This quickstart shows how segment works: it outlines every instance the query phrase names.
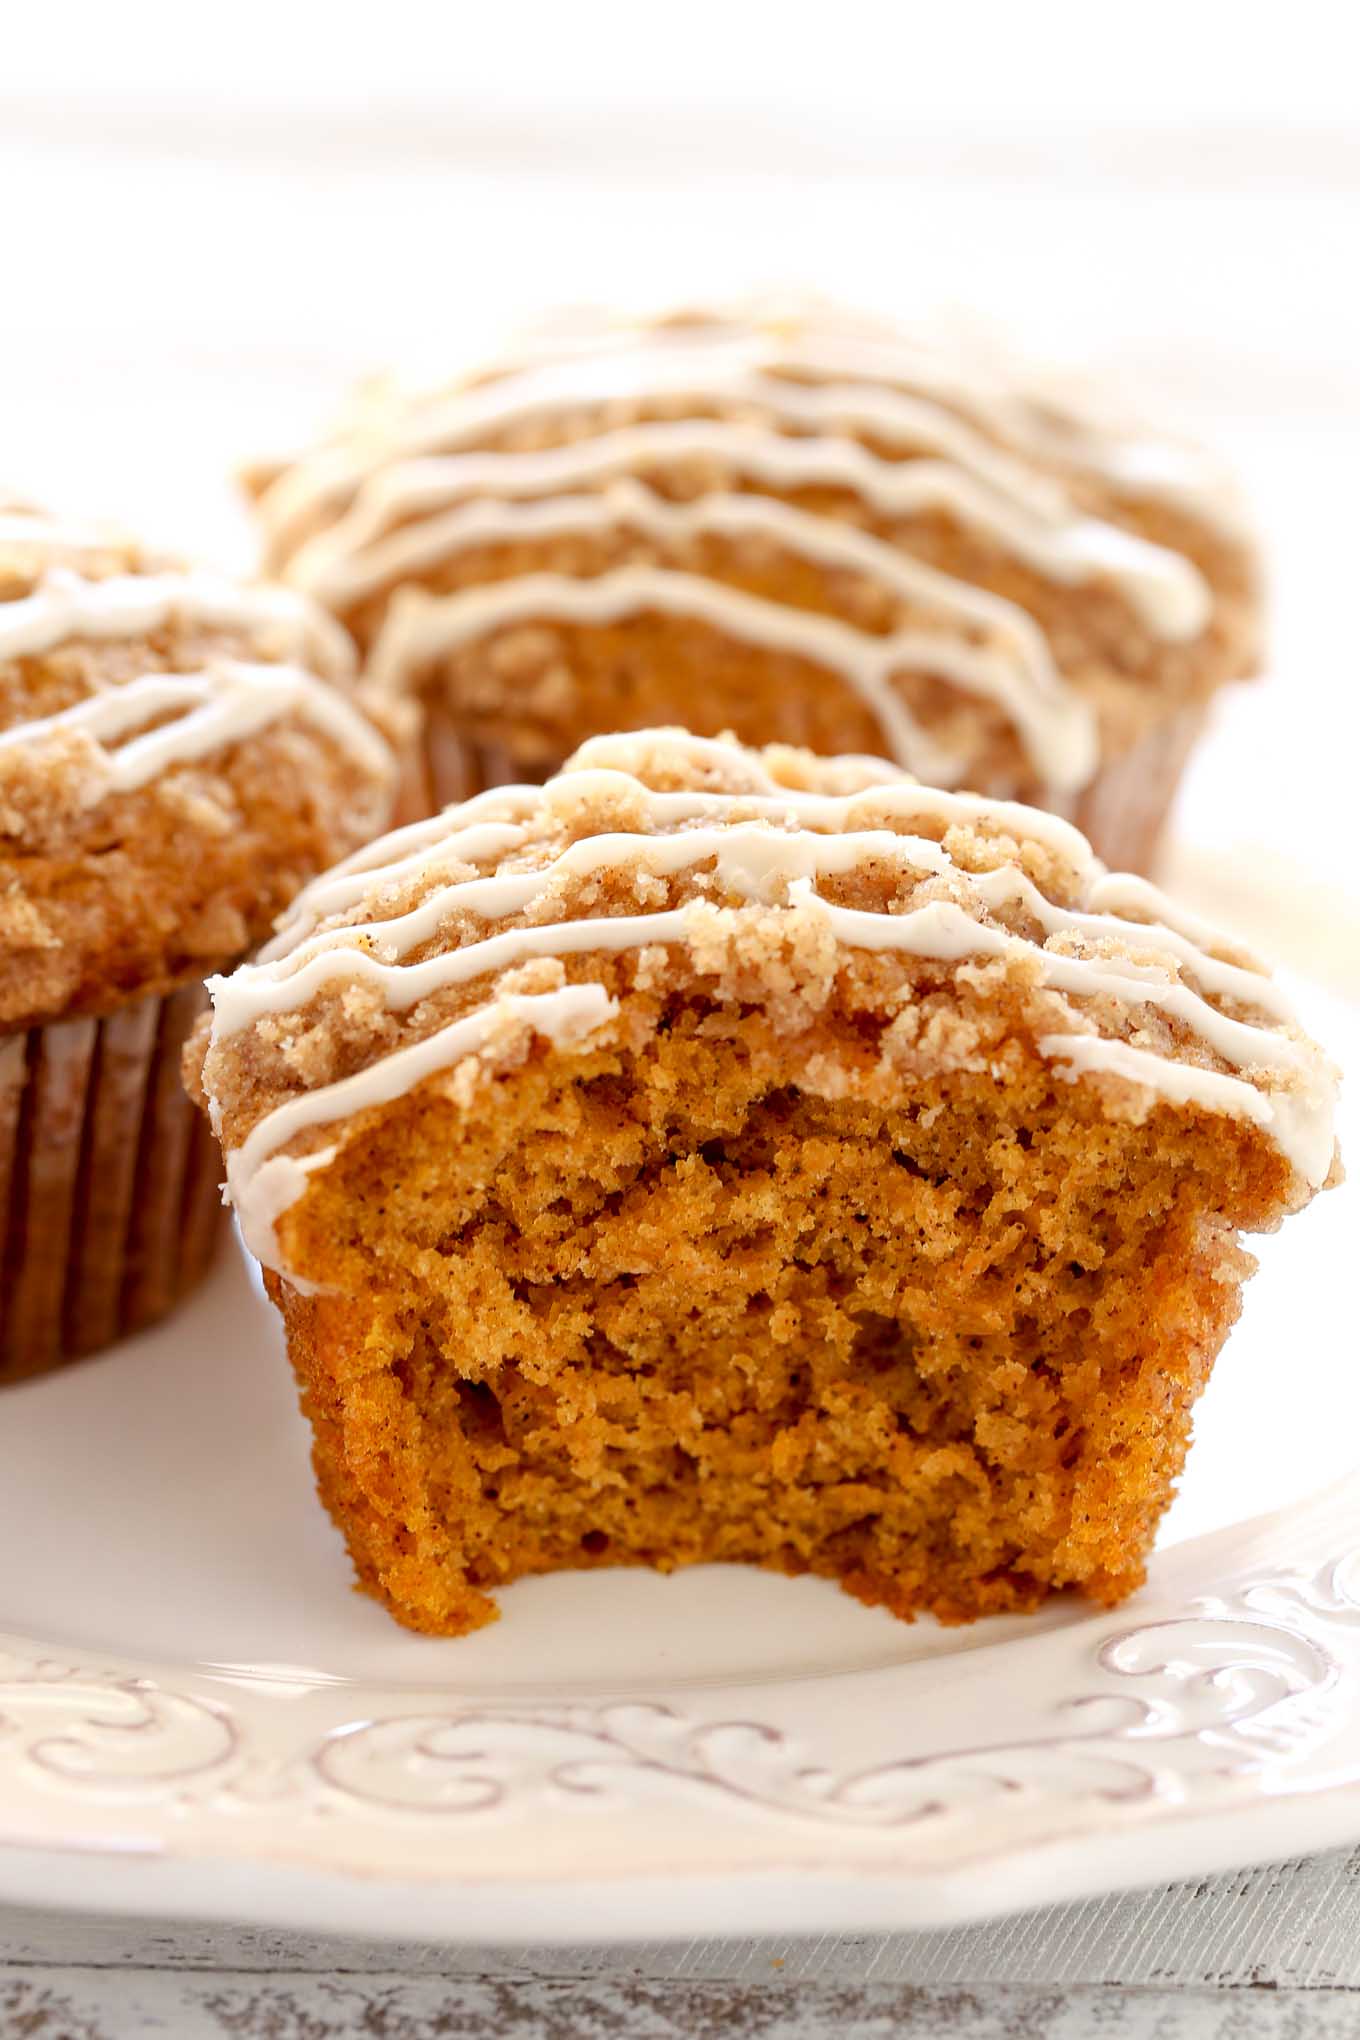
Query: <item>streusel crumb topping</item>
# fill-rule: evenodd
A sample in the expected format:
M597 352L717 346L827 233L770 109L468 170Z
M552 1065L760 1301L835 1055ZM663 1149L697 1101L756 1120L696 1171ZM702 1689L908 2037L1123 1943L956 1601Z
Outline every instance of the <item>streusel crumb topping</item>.
M334 622L289 590L243 585L166 558L115 531L67 525L25 506L0 507L0 1028L21 1028L72 1012L97 1011L231 961L253 945L305 881L390 821L395 774L391 741L404 729L404 714L357 680L352 649Z

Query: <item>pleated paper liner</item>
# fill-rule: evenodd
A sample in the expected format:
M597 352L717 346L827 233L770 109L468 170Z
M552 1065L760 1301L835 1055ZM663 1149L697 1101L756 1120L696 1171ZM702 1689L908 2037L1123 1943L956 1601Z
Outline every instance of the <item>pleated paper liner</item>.
M1155 724L1130 750L1104 763L1079 797L1071 816L1109 868L1150 872L1181 776L1207 719L1204 705L1196 704ZM499 785L539 781L558 768L516 758L508 746L487 744L460 730L444 701L435 696L428 701L424 737L424 807L417 775L407 774L404 820L433 811ZM769 731L766 741L800 742L790 731Z
M27 1378L143 1329L165 1314L205 1274L223 1218L219 1197L220 1161L206 1124L184 1092L179 1066L183 1044L207 997L195 982L166 995L137 1001L104 1018L75 1018L0 1039L0 1385Z
M1205 725L1208 714L1203 704L1196 704L1159 723L1125 753L1104 764L1078 799L1073 819L1110 869L1149 873L1155 869L1159 846L1184 769Z
M423 769L426 803L424 812L431 813L495 787L508 784L536 783L550 776L556 766L529 768L506 747L477 740L461 727L443 698L433 693L424 701L423 740Z

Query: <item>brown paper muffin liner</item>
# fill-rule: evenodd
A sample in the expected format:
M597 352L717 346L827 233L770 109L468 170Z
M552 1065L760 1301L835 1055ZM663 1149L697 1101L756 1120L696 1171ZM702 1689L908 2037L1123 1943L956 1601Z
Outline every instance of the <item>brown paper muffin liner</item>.
M539 782L550 776L557 762L532 767L515 757L508 747L476 742L462 732L443 701L433 698L427 701L423 726L421 775L425 800L424 813L434 813L444 807L500 785ZM402 805L408 804L416 779L409 769L403 780Z
M0 1385L31 1377L139 1330L163 1316L204 1275L224 1217L219 1196L220 1162L208 1128L184 1090L179 1064L185 1037L207 1002L202 985L194 982L163 997L138 1000L108 1016L63 1021L0 1038Z
M455 796L441 797L436 790L431 760L431 749L426 715L422 712L419 729L406 741L396 746L398 769L390 826L395 829L428 817Z
M1196 704L1158 724L1126 752L1104 764L1078 799L1074 820L1110 869L1148 873L1153 870L1160 841L1186 764L1206 724L1206 705Z

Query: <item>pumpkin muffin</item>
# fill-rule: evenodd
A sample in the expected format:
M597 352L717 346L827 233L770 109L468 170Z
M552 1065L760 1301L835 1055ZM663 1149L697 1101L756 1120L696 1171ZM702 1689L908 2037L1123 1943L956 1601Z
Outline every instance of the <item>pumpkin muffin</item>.
M0 1383L12 1382L99 1347L160 1317L204 1271L219 1218L217 1158L178 1081L183 1043L204 1002L202 977L249 954L306 880L391 823L395 766L373 690L356 686L352 646L330 617L290 590L245 586L153 556L121 533L58 523L40 510L0 505Z
M370 389L332 440L250 478L271 571L327 604L353 633L379 675L427 704L430 779L437 804L499 782L545 778L590 734L674 721L701 733L884 755L932 782L1037 803L1077 821L1108 863L1147 870L1183 765L1217 688L1256 670L1260 628L1256 557L1233 494L1201 455L1111 414L1109 398L959 345L943 346L823 310L780 319L693 314L646 325L579 323L453 387L423 395Z
M283 1319L315 1440L316 1475L364 1586L411 1628L456 1636L493 1618L493 1590L523 1575L566 1568L734 1560L828 1576L865 1601L954 1620L1032 1606L1064 1586L1112 1603L1133 1589L1186 1454L1192 1413L1254 1266L1238 1235L1273 1228L1334 1175L1334 1075L1260 965L1135 878L1108 874L1073 827L1040 811L925 787L881 761L739 746L671 731L593 740L547 786L493 789L365 850L305 891L261 959L210 985L214 1005L186 1059L224 1146L230 1196Z

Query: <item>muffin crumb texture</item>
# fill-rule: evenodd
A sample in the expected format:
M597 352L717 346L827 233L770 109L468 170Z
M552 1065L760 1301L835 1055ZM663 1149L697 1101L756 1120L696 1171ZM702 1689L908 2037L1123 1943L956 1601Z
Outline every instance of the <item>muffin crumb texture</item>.
M752 1038L737 1057L682 1005L650 1048L563 1071L539 1065L485 1091L472 1114L447 1097L426 1096L352 1148L307 1201L308 1265L368 1294L301 1297L274 1278L315 1439L315 1470L365 1586L412 1628L457 1635L493 1618L492 1590L524 1574L587 1566L741 1560L834 1578L862 1600L954 1621L1032 1606L1065 1584L1112 1603L1133 1589L1189 1445L1191 1409L1232 1321L1251 1260L1206 1206L1260 1212L1269 1183L1249 1145L1192 1127L1109 1124L1044 1083L997 1091L987 1075L914 1081L901 1105L809 1095L799 1058Z

